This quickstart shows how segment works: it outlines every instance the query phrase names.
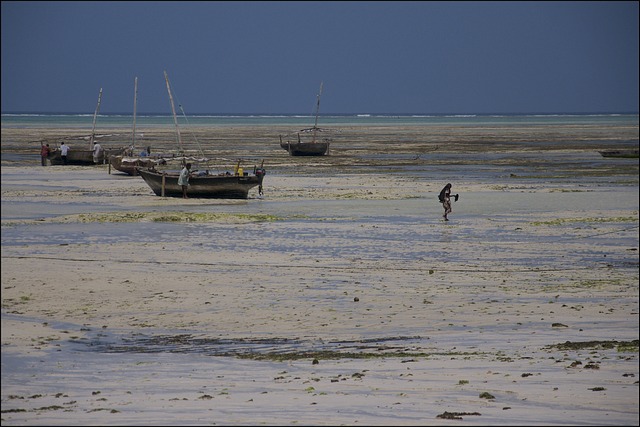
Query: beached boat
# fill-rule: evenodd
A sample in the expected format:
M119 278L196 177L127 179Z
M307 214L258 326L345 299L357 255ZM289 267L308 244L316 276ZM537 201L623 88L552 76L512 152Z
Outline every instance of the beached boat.
M253 174L244 173L241 175L237 174L212 174L209 170L201 171L192 170L187 193L189 198L214 198L237 199L247 199L249 190L255 187L261 187L264 176L264 168L254 168ZM182 197L182 187L178 184L179 170L169 170L159 171L152 169L138 168L138 173L150 187L156 195L164 197Z
M187 196L191 198L214 198L237 199L247 199L249 190L258 186L258 194L262 196L262 182L266 173L262 162L260 166L254 166L252 173L244 172L239 159L233 172L215 173L206 167L202 170L192 169L190 175ZM155 165L147 168L139 167L135 169L156 195L164 197L183 197L182 186L177 184L181 170L157 170ZM171 105L176 130L177 138L180 147L179 152L183 153L181 136L176 115L171 88L166 70L165 79ZM184 157L177 157L170 160L179 161L182 167L187 163L205 162L209 160L204 157L200 159L196 159Z
M319 92L317 96L317 101L315 119L315 123L313 127L307 129L303 129L294 134L280 135L280 147L288 151L291 156L323 156L329 154L330 143L330 139L326 138L321 141L318 140L318 133L325 131L317 127L320 99L322 92L323 84L321 83Z
M604 157L628 158L639 158L639 149L623 149L621 150L608 150L598 151Z
M51 165L89 165L102 164L111 153L116 153L121 151L121 149L105 149L104 146L95 160L94 157L94 147L96 140L95 128L96 124L96 119L99 112L102 94L102 87L99 92L97 106L94 113L93 120L93 124L91 136L88 139L88 147L81 149L69 146L66 162L62 159L61 152L61 148L57 147L51 150L49 158Z
M302 141L300 133L312 131L315 133L318 129L311 128L301 130L296 136L288 135L284 137L287 140L283 140L282 134L280 137L280 147L288 151L291 156L323 156L329 154L330 141L317 141L314 135L313 141ZM297 136L298 140L291 141L291 138Z

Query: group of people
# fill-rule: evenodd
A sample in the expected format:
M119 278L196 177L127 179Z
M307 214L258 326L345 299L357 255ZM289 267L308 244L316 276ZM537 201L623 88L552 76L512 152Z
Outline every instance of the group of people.
M51 156L52 150L49 144L41 144L41 163L42 167L47 165L47 161ZM60 155L63 165L66 165L68 162L68 153L70 149L68 145L61 141L60 148ZM102 148L99 143L95 143L93 150L93 157L94 163L99 164L102 160Z
M52 150L49 144L41 144L41 166L47 166L47 161L51 156ZM67 163L67 159L69 148L63 141L60 146L60 154L62 162L65 166Z

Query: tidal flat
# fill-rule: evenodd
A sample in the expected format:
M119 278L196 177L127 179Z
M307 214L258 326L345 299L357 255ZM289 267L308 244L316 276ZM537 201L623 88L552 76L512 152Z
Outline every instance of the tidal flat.
M639 128L549 127L409 127L344 128L329 157L293 158L277 145L277 131L268 127L198 129L198 138L221 171L231 167L238 156L266 167L264 196L252 192L247 200L180 199L156 197L141 178L109 172L108 165L40 167L36 154L41 140L72 137L78 129L7 129L2 131L2 425L205 425L439 425L456 421L471 425L638 425L638 278L638 160L603 158L596 150L637 144ZM460 196L447 223L443 221L437 194L448 181ZM170 134L159 129L144 133L160 149L169 149Z

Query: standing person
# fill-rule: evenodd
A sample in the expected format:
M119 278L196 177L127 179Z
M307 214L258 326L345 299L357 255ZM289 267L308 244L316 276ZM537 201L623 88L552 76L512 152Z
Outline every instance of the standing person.
M181 185L183 194L183 198L186 199L188 198L187 194L187 190L189 183L190 172L191 164L187 163L181 171L178 180L178 184Z
M41 144L41 162L42 166L46 166L47 164L47 159L49 158L50 154L50 149L49 144L43 145L45 144Z
M93 156L94 163L98 164L99 162L100 164L100 156L102 152L102 148L100 144L99 143L95 143L94 145Z
M452 212L450 196L451 196L451 188L452 186L449 182L441 191L439 195L439 201L443 204L444 212L443 216L445 221L448 221L448 214Z
M62 142L60 147L61 153L61 157L64 165L68 164L67 163L67 157L69 149L69 146Z

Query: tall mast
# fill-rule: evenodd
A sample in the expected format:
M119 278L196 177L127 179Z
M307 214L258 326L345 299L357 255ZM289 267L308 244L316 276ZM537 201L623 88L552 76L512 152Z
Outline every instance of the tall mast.
M132 145L132 151L135 146L136 130L136 119L137 97L137 81L138 81L137 77L135 77L134 84L134 94L133 115L133 124Z
M93 122L92 133L90 143L90 149L93 150L95 134L95 130L96 120L99 110L101 101L102 92L102 88L100 88L97 105L95 112L94 111Z
M172 112L176 129L176 134L179 146L181 151L182 151L182 144L181 137L179 129L175 110L174 103L170 87L168 76L166 71L164 71L164 74L167 88L171 104Z
M317 96L317 102L315 120L313 136L313 138L312 142L316 142L316 138L317 126L319 109L320 103L320 99L322 92L323 86L323 82L321 82L319 92Z

